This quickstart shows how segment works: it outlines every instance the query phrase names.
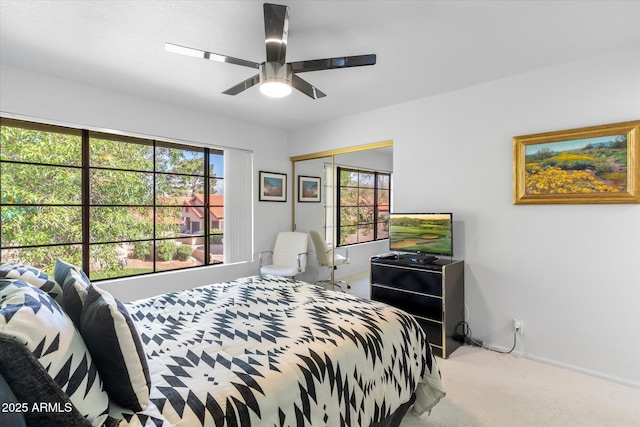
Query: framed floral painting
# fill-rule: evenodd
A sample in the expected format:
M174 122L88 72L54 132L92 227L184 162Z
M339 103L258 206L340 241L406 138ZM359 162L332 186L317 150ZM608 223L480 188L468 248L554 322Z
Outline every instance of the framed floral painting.
M640 177L638 156L640 152L640 120L620 123L513 137L513 144L513 198L514 204L559 204L582 203L640 203Z

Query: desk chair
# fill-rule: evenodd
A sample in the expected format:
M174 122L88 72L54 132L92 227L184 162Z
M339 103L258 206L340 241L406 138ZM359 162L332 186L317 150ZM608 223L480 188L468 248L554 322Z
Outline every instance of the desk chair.
M348 253L348 249L344 248L339 248L345 252L345 255L338 254L334 248L328 248L327 244L321 233L315 230L311 230L309 233L316 250L316 255L318 263L320 267L336 269L338 265L349 263ZM337 288L344 292L344 288L349 289L352 287L345 281L340 280L338 281L333 280L333 274L331 274L329 279L315 281L315 284L322 286L328 289L333 289Z
M307 233L296 232L280 232L277 236L275 245L273 251L264 251L259 254L260 274L268 274L292 278L296 275L306 271L308 238Z

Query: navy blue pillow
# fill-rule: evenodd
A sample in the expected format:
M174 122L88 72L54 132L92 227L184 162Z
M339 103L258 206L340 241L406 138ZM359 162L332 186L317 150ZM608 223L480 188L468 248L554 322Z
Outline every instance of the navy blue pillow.
M151 383L147 361L139 335L131 318L123 304L107 292L92 284L88 289L88 293L83 305L80 321L80 332L96 364L108 395L115 402L121 406L137 412L144 410L148 404Z

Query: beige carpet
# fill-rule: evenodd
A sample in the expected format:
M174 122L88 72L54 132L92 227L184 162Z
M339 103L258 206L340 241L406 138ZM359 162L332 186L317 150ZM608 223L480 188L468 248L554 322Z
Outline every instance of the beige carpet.
M510 355L506 355L475 347L463 346L455 351L449 359L437 359L448 395L436 405L429 416L416 417L409 412L402 421L401 427L434 426L581 426L603 426L622 427L640 426L640 389L627 386L568 370Z

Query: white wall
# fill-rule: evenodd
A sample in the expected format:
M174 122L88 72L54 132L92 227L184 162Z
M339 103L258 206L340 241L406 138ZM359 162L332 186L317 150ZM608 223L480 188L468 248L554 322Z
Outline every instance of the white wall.
M512 346L512 317L524 320L524 336L516 352L524 352L527 357L571 368L636 386L640 386L640 277L640 205L512 205L512 136L640 119L640 46L629 49L536 71L442 95L423 99L333 121L289 133L289 154L294 155L390 139L394 140L394 209L400 211L452 211L454 215L454 249L457 258L465 259L465 288L468 317L474 337L504 349Z
M287 134L283 131L215 117L197 111L187 110L86 85L26 71L2 65L0 72L0 110L3 115L43 122L121 132L130 134L211 145L248 149L254 152L254 181L257 186L259 169L290 174L290 162L284 154L287 149ZM225 265L101 282L101 286L124 301L150 296L169 291L203 285L258 273L257 255L254 262L231 265ZM278 231L290 229L290 196L287 203L257 202L257 193L254 198L254 219L255 241L254 254L272 248Z

